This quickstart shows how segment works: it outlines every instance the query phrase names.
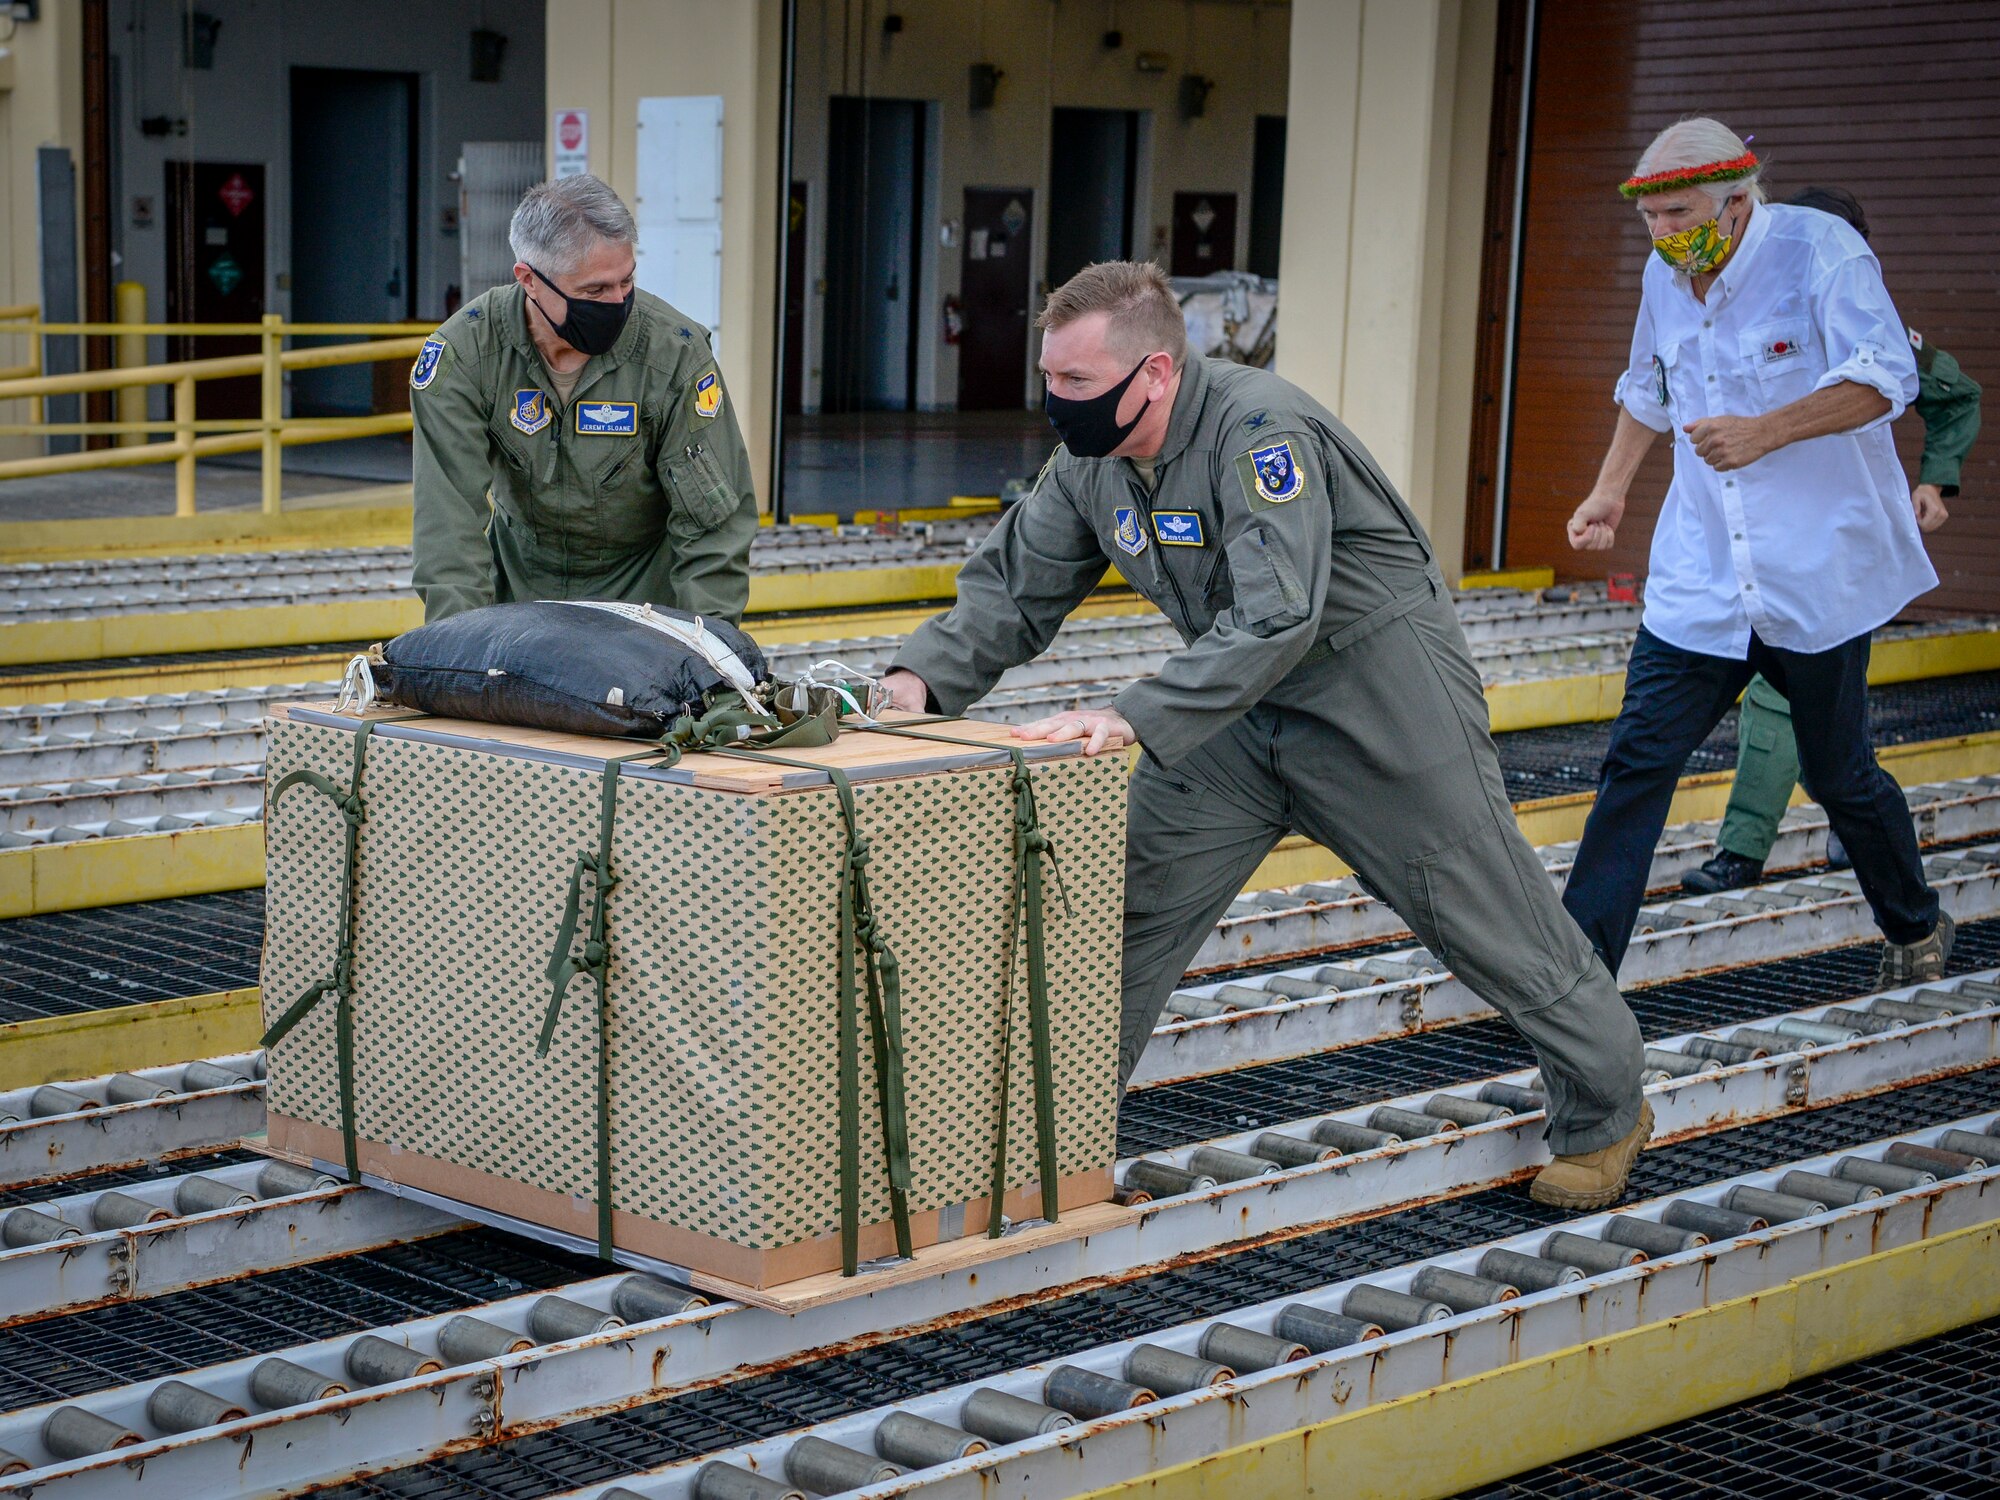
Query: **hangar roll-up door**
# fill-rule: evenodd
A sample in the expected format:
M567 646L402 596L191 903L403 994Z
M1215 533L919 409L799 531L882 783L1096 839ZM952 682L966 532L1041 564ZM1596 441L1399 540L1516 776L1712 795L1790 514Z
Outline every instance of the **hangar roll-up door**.
M1711 114L1754 140L1774 200L1812 184L1845 186L1862 200L1890 291L1904 320L1954 356L1987 391L1987 430L1969 460L1949 524L1926 539L1943 585L1921 603L1924 612L1993 608L2000 595L2000 238L2000 2L1896 3L1867 0L1659 0L1606 7L1591 0L1540 0L1534 66L1504 563L1509 566L1553 565L1563 577L1645 570L1651 531L1671 470L1664 439L1640 472L1615 552L1584 556L1567 548L1563 523L1589 488L1616 418L1610 394L1628 347L1648 242L1636 214L1614 191L1654 132L1685 114ZM1912 413L1897 423L1898 445L1914 478L1922 427ZM1475 452L1473 472L1494 459Z

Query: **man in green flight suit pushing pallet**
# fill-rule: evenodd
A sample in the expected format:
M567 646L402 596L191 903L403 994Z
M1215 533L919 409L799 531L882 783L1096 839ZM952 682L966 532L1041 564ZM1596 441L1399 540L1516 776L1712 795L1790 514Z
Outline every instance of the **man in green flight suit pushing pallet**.
M1789 701L1760 675L1745 690L1739 712L1737 763L1727 813L1718 833L1716 855L1684 877L1683 888L1691 893L1709 894L1757 883L1801 772ZM1949 514L1944 502L1957 496L1962 464L1979 431L1981 387L1961 371L1955 359L1910 329L1919 377L1919 394L1911 405L1924 424L1925 440L1913 502L1921 531L1928 533L1943 525ZM1859 201L1842 188L1809 187L1786 200L1791 205L1813 208L1841 217L1867 240L1869 227ZM1847 863L1837 837L1828 831L1829 862Z
M427 339L410 373L414 422L414 584L430 621L500 601L579 599L653 603L739 621L749 599L748 552L759 522L748 459L705 329L634 285L636 224L614 192L593 176L573 176L538 185L526 194L509 223L516 281L476 296Z
M1131 783L1125 902L1120 1078L1128 1082L1166 1001L1209 930L1273 846L1294 827L1334 851L1400 914L1432 952L1526 1036L1541 1060L1554 1160L1535 1182L1536 1198L1567 1209L1601 1206L1618 1198L1653 1122L1640 1090L1641 1035L1611 976L1560 904L1549 876L1518 829L1498 765L1479 676L1422 528L1361 444L1323 406L1272 373L1189 354L1180 308L1162 271L1148 262L1091 265L1050 297L1041 319L1048 413L1063 442L1028 496L1010 509L958 576L958 604L913 633L884 681L897 707L962 712L1011 666L1036 656L1115 560L1124 578L1164 612L1187 644L1152 677L1126 686L1110 711L1073 711L1015 730L1025 739L1082 740L1087 754L1144 743Z

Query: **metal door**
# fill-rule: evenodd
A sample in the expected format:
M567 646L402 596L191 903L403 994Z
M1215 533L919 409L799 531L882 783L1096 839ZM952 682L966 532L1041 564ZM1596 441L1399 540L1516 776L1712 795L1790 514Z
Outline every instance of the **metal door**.
M959 349L958 409L962 410L1022 410L1027 404L1029 329L1030 260L1033 195L1029 189L967 188L964 195L964 242L961 278L964 326Z

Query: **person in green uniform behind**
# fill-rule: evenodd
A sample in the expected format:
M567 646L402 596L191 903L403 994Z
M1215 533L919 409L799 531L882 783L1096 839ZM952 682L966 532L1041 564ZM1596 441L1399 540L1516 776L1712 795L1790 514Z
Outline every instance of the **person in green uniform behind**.
M476 296L426 340L410 373L414 427L414 584L430 621L493 603L544 599L608 600L669 606L739 622L749 598L748 554L759 520L748 458L705 328L634 285L636 224L610 187L586 174L539 184L525 195L509 223L515 281Z
M1431 952L1528 1039L1541 1063L1552 1161L1532 1188L1538 1201L1577 1210L1615 1201L1653 1124L1639 1084L1643 1048L1635 1019L1519 829L1501 775L1480 678L1423 528L1355 436L1306 392L1267 371L1191 354L1178 302L1162 270L1146 261L1088 266L1050 296L1040 319L1047 412L1062 441L1029 495L1010 508L959 573L956 606L912 633L883 682L898 708L962 713L1010 667L1036 656L1115 561L1124 579L1163 612L1186 644L1153 675L1125 686L1108 711L1072 710L1014 730L1023 739L1080 742L1088 755L1144 744L1129 786L1119 1082L1128 1083L1168 998L1214 924L1275 844L1294 828L1331 849L1402 917Z
M1788 701L1760 675L1750 682L1740 705L1736 773L1726 815L1718 834L1716 854L1682 879L1683 890L1704 895L1757 883L1801 771ZM1919 393L1912 407L1925 425L1925 443L1912 500L1921 531L1933 532L1949 519L1945 500L1957 497L1962 463L1979 431L1981 387L1962 372L1954 358L1910 329L1919 376ZM1859 201L1844 189L1810 187L1786 200L1788 204L1816 209L1844 219L1866 239L1869 227ZM1837 838L1828 831L1828 859L1836 868L1847 863Z

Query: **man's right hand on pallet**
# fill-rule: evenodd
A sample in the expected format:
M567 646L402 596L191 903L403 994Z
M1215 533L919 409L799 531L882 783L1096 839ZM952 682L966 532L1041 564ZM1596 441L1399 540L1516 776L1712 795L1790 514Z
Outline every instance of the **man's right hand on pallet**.
M890 708L920 714L926 712L929 699L928 685L914 673L903 669L893 669L882 678L882 685L888 694Z

